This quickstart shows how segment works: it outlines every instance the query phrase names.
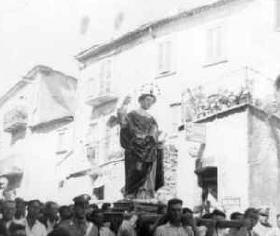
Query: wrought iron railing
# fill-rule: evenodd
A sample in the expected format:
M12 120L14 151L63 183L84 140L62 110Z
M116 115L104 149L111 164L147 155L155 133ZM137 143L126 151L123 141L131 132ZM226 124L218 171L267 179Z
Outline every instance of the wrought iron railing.
M264 109L266 107L274 104L275 100L273 95L274 91L273 80L267 77L260 72L248 67L242 67L244 68L223 75L219 80L223 80L225 76L228 81L233 81L234 86L231 86L230 83L217 82L217 85L212 85L198 86L194 88L187 88L182 94L182 113L183 121L190 121L198 119L224 111L236 106L244 104L252 104Z

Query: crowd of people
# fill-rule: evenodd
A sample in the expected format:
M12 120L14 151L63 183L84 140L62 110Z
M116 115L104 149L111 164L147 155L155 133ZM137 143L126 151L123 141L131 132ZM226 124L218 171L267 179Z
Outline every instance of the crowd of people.
M80 195L73 199L73 205L68 205L60 206L55 202L50 201L43 204L38 200L32 200L27 202L20 198L16 198L15 201L8 200L0 202L0 236L132 236L143 235L147 236L151 235L158 236L260 236L280 236L280 215L277 215L277 224L274 228L269 221L269 211L265 209L248 208L244 213L238 212L231 213L229 220L223 211L216 209L199 217L196 216L190 208L183 208L183 202L179 199L170 199L167 206L161 209L161 214L148 224L143 223L143 216L141 224L141 215L132 209L119 214L119 219L121 220L117 226L105 215L113 211L110 203L104 203L101 208L94 204L89 204L90 197L87 195Z

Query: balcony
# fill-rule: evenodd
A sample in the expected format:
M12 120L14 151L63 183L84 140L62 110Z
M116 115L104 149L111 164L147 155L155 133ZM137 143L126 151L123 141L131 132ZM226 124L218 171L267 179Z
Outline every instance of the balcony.
M101 93L98 95L91 95L87 96L86 103L87 104L91 106L93 106L97 107L103 104L104 104L108 103L117 99L118 97L117 95L111 92L104 92L106 93Z
M272 80L260 72L248 67L243 67L234 71L225 72L222 76L215 78L209 83L206 85L201 84L196 87L188 88L182 93L182 118L184 121L191 122L197 121L232 109L235 107L241 106L245 104L251 104L262 108L270 106L270 102L267 98L273 98L274 88L273 80Z
M110 83L95 83L95 80L89 80L87 84L86 103L86 104L96 107L109 102L117 99L118 98Z
M5 132L10 132L10 133L25 129L27 125L28 120L28 116L27 111L25 107L19 106L21 107L16 107L6 113L4 116L3 128Z
M213 158L209 158L203 159L197 159L196 164L195 173L197 174L198 178L198 184L200 187L211 186L217 186L217 170L218 172L217 166Z

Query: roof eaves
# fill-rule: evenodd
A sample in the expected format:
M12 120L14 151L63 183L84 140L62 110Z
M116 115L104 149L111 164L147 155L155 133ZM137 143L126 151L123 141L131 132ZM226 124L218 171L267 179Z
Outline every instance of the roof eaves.
M52 68L49 67L44 65L37 65L35 66L28 72L27 73L24 77L24 79L29 80L34 80L36 75L37 75L38 72L42 72L46 71L48 72L53 71Z
M21 89L26 85L35 79L36 74L39 72L43 72L45 71L58 73L65 77L66 77L73 80L77 83L77 79L76 78L65 74L59 71L54 70L51 68L47 66L41 65L36 65L38 66L34 66L30 71L28 71L26 75L22 77L22 79L17 82L3 95L0 98L0 107L10 98L14 95Z
M14 95L25 86L28 82L22 79L22 80L19 81L7 91L4 95L0 97L0 107L2 107L2 105Z
M213 3L194 8L190 10L184 11L175 15L171 16L151 22L143 25L137 28L136 29L125 34L116 39L109 41L106 43L98 45L94 45L94 46L82 51L74 57L79 61L83 62L90 58L96 57L100 55L104 54L119 47L124 44L132 42L149 33L151 29L163 26L180 19L185 18L191 17L214 8L223 6L232 2L241 1L239 0L220 0Z
M67 75L60 71L52 69L53 68L43 65L37 65L33 67L26 75L25 77L24 75L24 79L29 80L31 81L35 79L35 76L38 74L36 73L44 72L42 73L47 72L51 72L56 73L73 80L77 81L78 80L74 77L69 75Z

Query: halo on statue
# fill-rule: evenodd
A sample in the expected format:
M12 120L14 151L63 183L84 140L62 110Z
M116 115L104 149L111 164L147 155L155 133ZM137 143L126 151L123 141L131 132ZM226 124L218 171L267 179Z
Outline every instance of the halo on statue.
M139 101L147 96L152 96L154 98L154 102L156 102L158 96L160 96L161 92L159 87L156 83L152 82L150 83L146 83L141 86L137 92L137 96L138 100Z
M122 99L119 99L120 107L123 107L124 105L127 107L136 107L138 100L138 102L148 96L150 96L154 98L154 104L156 101L158 96L160 96L161 92L159 87L156 83L152 82L148 83L146 83L142 85L137 89L137 88L132 91L134 92L132 92L127 95ZM111 128L112 128L119 124L120 122L119 117L115 116L117 115L112 115L108 120L106 123L107 126Z

